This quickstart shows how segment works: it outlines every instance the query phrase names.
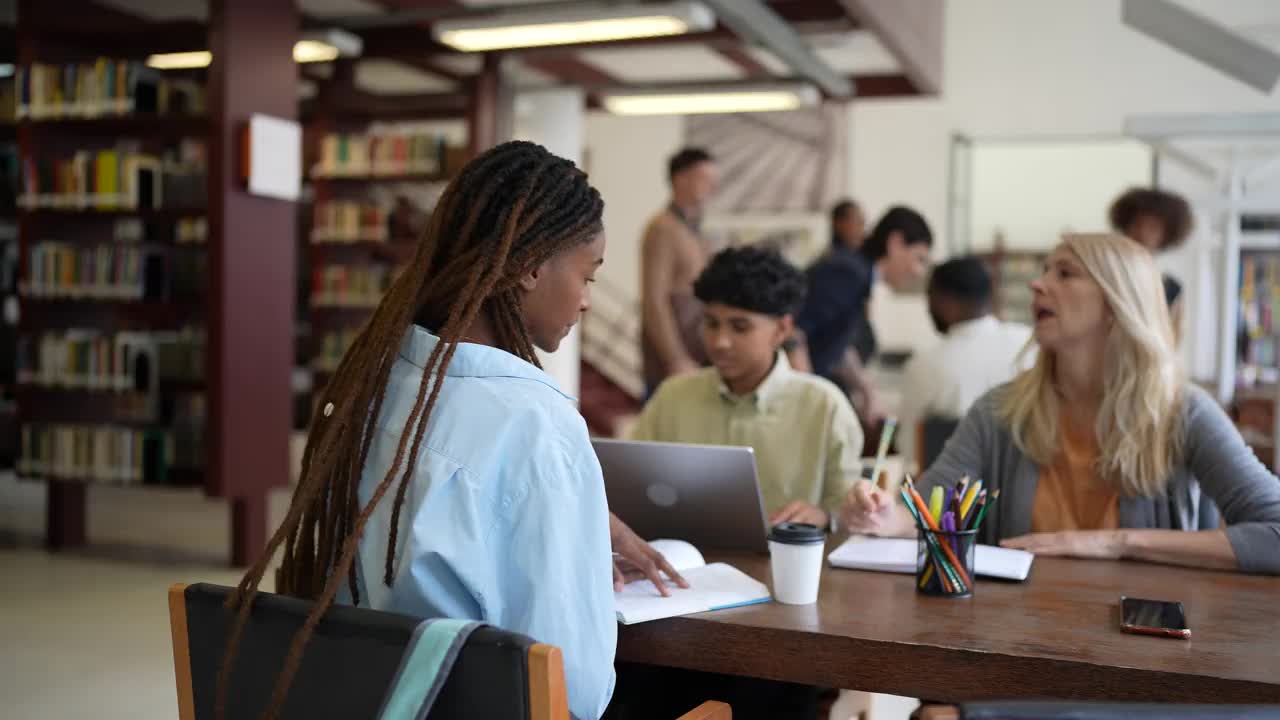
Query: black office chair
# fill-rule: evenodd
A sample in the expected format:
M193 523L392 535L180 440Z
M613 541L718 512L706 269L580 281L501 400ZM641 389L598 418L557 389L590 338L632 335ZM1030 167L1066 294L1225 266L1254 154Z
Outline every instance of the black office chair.
M421 618L337 605L325 613L308 644L280 716L281 720L328 718L376 719ZM457 718L492 718L496 720L565 720L569 718L562 657L558 647L537 643L522 635L485 626L470 634L427 717L431 720L451 720ZM234 614L223 607L233 589L209 584L177 585L169 590L170 617L180 720L213 720L216 699L217 679ZM292 638L306 618L312 604L301 600L262 592L256 598L238 651L227 696L227 718L255 718L266 708ZM681 719L730 720L728 705L705 703Z
M919 459L919 470L921 474L929 468L941 453L946 443L958 427L959 423L958 419L936 416L928 416L918 426L917 444Z
M919 711L919 720L1247 720L1273 720L1280 716L1280 706L1166 704L1046 701L1003 701L968 703L957 706L926 706Z

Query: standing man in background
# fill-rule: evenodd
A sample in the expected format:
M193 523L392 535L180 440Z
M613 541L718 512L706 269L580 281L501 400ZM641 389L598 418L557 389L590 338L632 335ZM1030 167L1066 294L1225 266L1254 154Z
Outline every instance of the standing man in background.
M708 363L700 336L702 305L694 296L692 284L710 259L710 248L699 232L706 205L716 188L718 172L712 157L700 148L684 148L669 159L668 170L672 192L669 206L656 214L646 226L642 242L641 263L642 346L646 393L652 393L665 378L697 370Z

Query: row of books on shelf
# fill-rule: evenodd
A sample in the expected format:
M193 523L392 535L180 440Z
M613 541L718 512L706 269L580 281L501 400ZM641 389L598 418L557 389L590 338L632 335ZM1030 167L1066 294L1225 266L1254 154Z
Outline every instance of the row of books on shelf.
M372 308L378 304L394 278L395 270L386 266L372 265L325 265L313 269L311 302L314 307L335 307Z
M386 242L389 236L389 214L386 209L374 203L354 201L332 201L317 203L314 209L311 242L318 243Z
M175 332L129 332L105 333L92 329L75 329L20 336L17 343L16 378L19 384L47 387L155 394L160 383L171 381L196 382L203 379L205 370L205 334L202 329L190 327Z
M1275 368L1280 365L1280 328L1277 324L1277 315L1280 311L1280 253L1244 253L1240 259L1239 320L1242 333L1240 353L1240 362L1262 368Z
M102 57L91 63L35 63L17 68L15 75L17 102L15 115L20 120L29 118L35 120L147 114L203 114L205 109L205 91L201 84L190 79L167 76L137 60L122 60Z
M167 153L165 158L140 151L135 145L123 144L115 148L78 151L69 156L27 156L22 159L21 188L18 205L25 209L47 208L80 210L157 209L163 207L203 207L207 202L207 180L202 150L194 159L178 159L177 153Z
M1276 324L1276 317L1280 312L1280 255L1273 252L1262 254L1248 252L1240 257L1240 328L1243 332L1242 345L1239 349L1240 360L1245 365L1252 365L1258 368L1275 368L1280 365L1280 328Z
M207 243L208 235L208 225L207 218L202 216L180 218L174 223L173 242L180 245L202 245Z
M355 340L359 330L355 329L344 329L325 333L321 336L317 354L312 363L312 369L317 372L324 373L331 373L336 370L342 358L347 350Z
M324 136L321 141L319 162L312 169L312 177L329 178L408 175L413 174L438 174L443 172L447 145L443 136L425 133L397 132L382 132L366 134L349 134L331 133Z
M134 245L108 245L86 246L50 241L33 244L29 250L27 278L20 288L25 295L36 298L89 299L125 301L160 301L201 296L207 288L208 278L204 253L170 253L158 248Z
M141 429L113 425L54 424L25 424L20 429L20 447L16 467L19 475L26 476L125 485L171 485L171 470L201 468L204 464L204 430L203 425L163 429Z

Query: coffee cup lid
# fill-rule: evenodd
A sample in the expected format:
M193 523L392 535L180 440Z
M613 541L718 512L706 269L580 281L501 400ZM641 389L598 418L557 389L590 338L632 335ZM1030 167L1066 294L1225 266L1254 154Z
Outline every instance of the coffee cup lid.
M768 539L775 542L786 544L808 544L825 542L825 530L815 525L803 523L784 522L773 526L769 534Z

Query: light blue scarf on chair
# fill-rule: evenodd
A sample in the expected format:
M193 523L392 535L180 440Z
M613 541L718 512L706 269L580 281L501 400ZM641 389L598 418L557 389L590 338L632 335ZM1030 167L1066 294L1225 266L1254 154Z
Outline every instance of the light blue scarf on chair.
M378 716L379 720L425 720L445 683L460 652L472 632L483 625L471 620L435 619L425 621L418 626L406 651Z

